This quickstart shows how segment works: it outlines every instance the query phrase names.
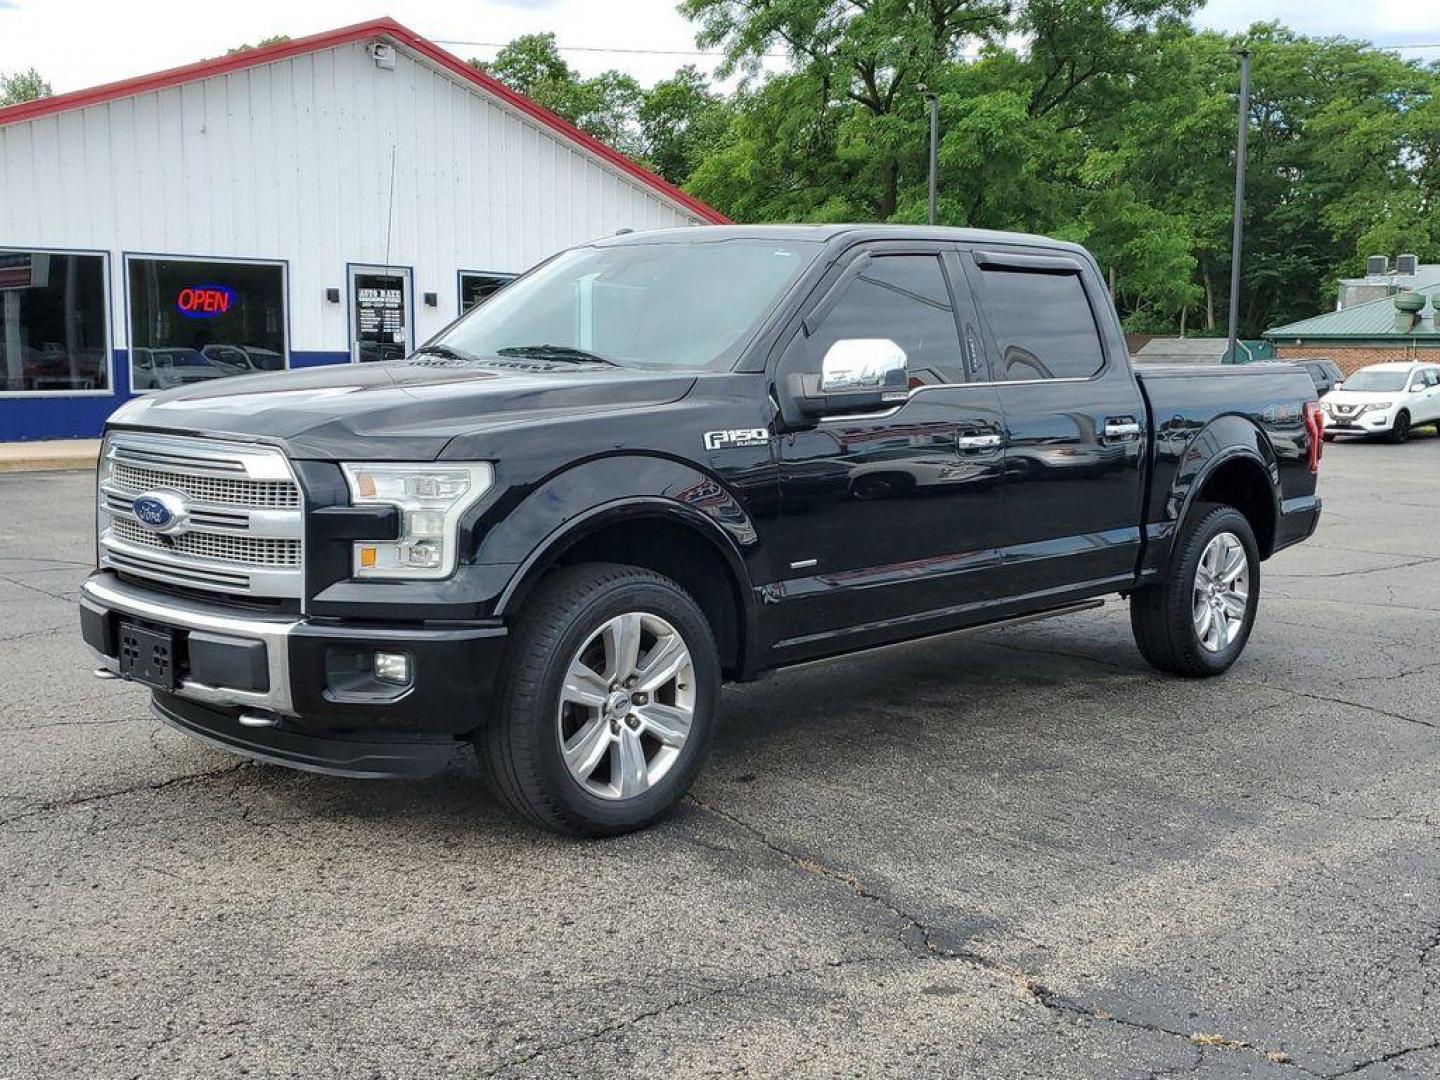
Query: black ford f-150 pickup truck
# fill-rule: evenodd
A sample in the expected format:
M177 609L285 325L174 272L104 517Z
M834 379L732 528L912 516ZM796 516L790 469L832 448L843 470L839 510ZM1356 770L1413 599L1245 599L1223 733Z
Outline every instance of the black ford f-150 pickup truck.
M272 762L359 777L422 776L444 767L458 741L473 741L490 784L515 810L552 829L593 836L638 828L668 810L694 779L713 731L720 681L900 640L1094 607L1106 595L1128 596L1136 642L1153 666L1185 677L1222 673L1244 648L1258 609L1260 562L1315 530L1321 433L1311 380L1294 366L1133 368L1095 261L1077 246L1021 235L930 227L705 227L620 236L569 250L546 261L401 361L229 378L132 401L110 419L98 473L98 569L83 586L82 630L108 675L146 683L162 719L197 738Z

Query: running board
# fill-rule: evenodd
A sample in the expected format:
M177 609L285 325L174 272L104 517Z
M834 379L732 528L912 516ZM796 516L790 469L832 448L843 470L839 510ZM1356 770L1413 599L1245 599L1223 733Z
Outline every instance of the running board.
M925 634L879 645L864 647L821 657L781 665L777 670L788 670L827 662L860 653L872 653L975 632L1016 626L1103 607L1106 601L1102 598L1094 598L1042 611L1009 617L965 627Z

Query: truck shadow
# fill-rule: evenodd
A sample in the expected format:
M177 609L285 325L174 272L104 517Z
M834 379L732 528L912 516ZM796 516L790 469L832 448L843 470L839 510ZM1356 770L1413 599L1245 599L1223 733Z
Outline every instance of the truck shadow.
M1010 746L1007 769L1014 776L1046 770L1043 748L1031 757L1022 746L1027 732L1049 738L1078 703L1100 705L1115 683L1155 677L1132 649L1125 620L1090 615L1039 626L937 638L779 671L756 683L727 687L721 692L718 727L698 784L770 775L835 784L860 784L873 777L877 754L894 771L930 769L943 761L961 783L965 774L994 766L983 744L1002 735ZM459 744L446 772L429 780L366 782L257 766L256 780L280 787L294 817L381 819L398 831L421 820L462 822L469 828L533 831L510 816L485 789L474 754Z

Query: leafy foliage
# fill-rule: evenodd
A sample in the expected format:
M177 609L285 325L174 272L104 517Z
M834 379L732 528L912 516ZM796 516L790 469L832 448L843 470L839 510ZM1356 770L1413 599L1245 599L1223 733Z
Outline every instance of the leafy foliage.
M0 107L18 104L50 96L53 92L50 84L33 68L9 74L0 71Z

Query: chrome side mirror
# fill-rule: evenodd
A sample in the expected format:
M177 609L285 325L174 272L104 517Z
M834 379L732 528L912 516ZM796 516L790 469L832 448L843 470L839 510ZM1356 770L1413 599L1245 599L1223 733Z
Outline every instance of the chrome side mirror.
M904 391L907 386L907 357L905 351L892 340L883 338L837 339L823 356L819 390L824 395L887 390Z

